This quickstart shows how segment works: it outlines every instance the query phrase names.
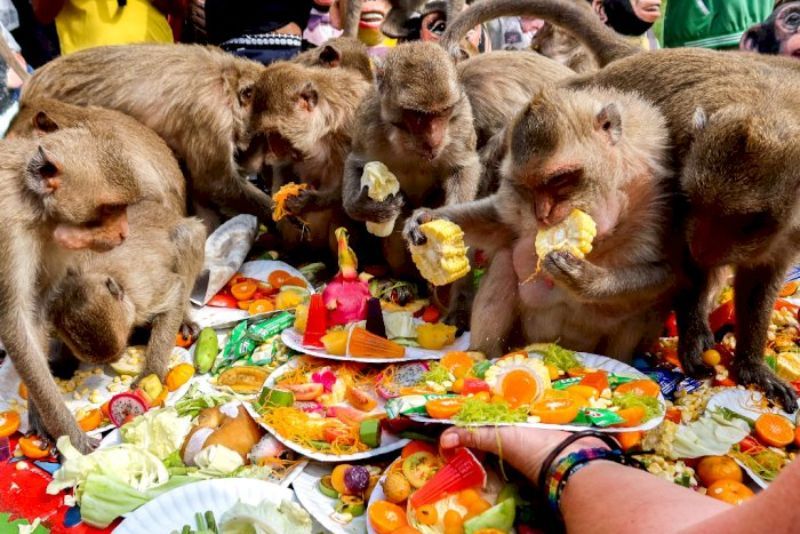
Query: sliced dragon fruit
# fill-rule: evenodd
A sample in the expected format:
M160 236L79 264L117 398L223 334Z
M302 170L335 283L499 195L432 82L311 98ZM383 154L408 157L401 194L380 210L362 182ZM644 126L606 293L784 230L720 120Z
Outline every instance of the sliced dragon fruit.
M382 399L387 400L394 398L399 396L399 393L393 388L391 384L378 384L375 389L378 394Z
M324 414L326 410L323 405L316 401L295 401L294 407L303 411L307 413L319 413Z
M329 367L326 367L314 373L313 373L311 378L313 382L318 383L323 385L326 393L330 393L337 380L337 377Z
M129 392L116 394L109 402L109 416L112 422L115 426L120 427L131 419L143 414L149 409L148 403L139 395Z
M423 362L412 362L404 365L397 369L394 379L395 384L402 387L412 387L417 385L422 380L422 376L429 370L429 366Z

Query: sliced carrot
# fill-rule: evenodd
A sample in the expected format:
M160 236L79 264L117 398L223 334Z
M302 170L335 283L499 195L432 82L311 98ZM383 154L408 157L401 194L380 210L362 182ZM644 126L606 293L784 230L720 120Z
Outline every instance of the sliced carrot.
M636 380L621 385L614 391L620 393L632 393L638 396L657 397L661 391L659 385L652 380L646 379Z
M795 427L789 420L782 416L770 413L766 413L761 415L755 422L755 433L759 440L768 445L781 448L786 446L793 442L795 438Z

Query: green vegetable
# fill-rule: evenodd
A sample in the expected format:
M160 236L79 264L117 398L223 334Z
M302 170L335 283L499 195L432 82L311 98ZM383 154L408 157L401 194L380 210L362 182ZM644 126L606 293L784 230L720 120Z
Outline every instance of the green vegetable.
M175 408L164 408L149 411L131 421L120 428L122 441L148 451L163 460L180 449L192 426L190 417L180 417Z
M456 425L462 426L477 423L503 423L526 422L528 418L528 411L524 406L516 409L511 409L506 403L491 403L483 401L474 397L470 397L465 400L461 409L453 418Z
M661 414L661 406L658 398L654 397L636 395L635 393L625 393L627 394L615 395L612 399L613 405L622 408L630 408L638 406L644 408L645 412L643 423Z
M513 526L515 517L516 509L515 501L512 499L506 499L498 504L475 517L468 520L463 524L465 534L473 534L479 530L484 529L497 529L503 532L510 532Z
M342 514L348 514L354 517L362 516L366 510L365 504L362 498L359 497L343 495L335 505L335 511Z
M399 339L416 339L416 327L412 313L408 312L384 312L383 315L387 338L395 341Z
M530 503L524 500L520 494L519 488L516 484L508 483L503 486L497 498L497 503L501 503L507 499L513 499L516 508L525 505Z
M575 352L563 348L554 343L539 343L526 346L525 351L538 353L543 355L543 360L546 365L551 365L562 371L566 371L571 368L581 367L581 363L577 357Z
M210 371L214 363L219 352L219 348L217 334L213 328L207 327L200 332L195 350L195 365L199 373L204 374Z
M292 392L276 388L264 387L258 399L258 404L259 409L266 407L286 407L294 405L294 395Z
M729 421L733 421L734 419L738 419L746 422L752 430L755 426L755 421L752 419L738 413L725 407L719 407L717 411L724 418Z
M212 477L224 477L230 475L244 464L242 457L237 453L222 445L215 444L202 450L195 456L194 461L199 468L198 475Z
M339 493L333 488L330 474L320 479L318 485L320 492L327 497L336 499L339 497Z
M750 428L746 422L738 418L727 419L719 410L704 414L698 421L677 426L668 452L671 458L695 458L712 455L724 455L730 450L732 446L738 443L750 433Z
M239 502L221 517L219 523L219 531L225 534L312 534L312 521L307 512L297 504L287 501L283 501L277 506L269 501L264 501L258 505L250 505Z
M198 384L192 384L188 392L174 405L180 417L187 416L193 419L204 409L219 406L233 400L231 395L219 393L207 393L201 390Z
M780 454L768 448L762 450L753 454L742 452L737 444L732 447L729 453L730 456L740 461L752 471L764 480L770 482L775 479L786 462L786 458Z
M476 378L484 379L486 371L490 368L493 364L491 360L484 360L474 364L472 368L472 373Z
M218 530L215 517L212 511L206 511L204 516L208 530L216 534Z
M422 382L432 382L440 385L446 382L452 382L456 379L446 368L437 363L433 363L430 367L428 371L423 374L422 378Z
M768 355L764 359L766 363L773 371L777 371L777 357L772 355Z
M359 433L359 439L366 445L372 448L380 446L381 434L380 422L376 419L368 419L360 422Z

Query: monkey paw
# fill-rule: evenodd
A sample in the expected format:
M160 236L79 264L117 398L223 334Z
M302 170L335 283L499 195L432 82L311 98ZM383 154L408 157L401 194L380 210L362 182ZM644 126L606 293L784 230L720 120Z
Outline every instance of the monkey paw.
M200 333L200 328L198 324L190 318L186 317L183 321L181 325L179 330L182 336L186 338L194 338Z
M786 412L790 413L794 413L798 407L797 396L793 388L774 374L770 368L763 362L752 363L748 362L737 364L734 360L734 369L736 373L740 384L753 385L761 389L768 398L781 405Z
M79 450L83 454L89 454L99 447L101 439L97 438L91 437L81 431L80 434L72 435L70 437L70 441L75 448Z
M542 267L553 279L572 291L583 293L588 287L591 275L591 264L569 252L565 251L556 251L548 254L544 259L542 263Z
M470 311L459 306L452 309L447 312L443 319L444 323L452 326L456 326L457 330L457 336L459 336L470 329Z
M308 190L302 190L296 195L286 198L284 206L287 212L293 215L299 215L305 212L313 202L315 197L315 192Z
M688 376L699 379L712 377L714 373L713 369L705 365L702 359L703 352L713 347L714 343L713 335L705 325L697 325L697 332L689 331L679 337L678 352L682 369Z
M403 235L407 242L413 245L418 246L424 245L427 241L427 239L420 229L421 225L433 220L433 216L431 211L424 209L418 209L406 221L403 231Z
M404 202L402 195L398 193L390 196L383 201L379 202L372 199L368 196L368 189L363 187L355 205L346 206L346 210L351 217L358 220L380 223L387 222L399 216L401 212Z

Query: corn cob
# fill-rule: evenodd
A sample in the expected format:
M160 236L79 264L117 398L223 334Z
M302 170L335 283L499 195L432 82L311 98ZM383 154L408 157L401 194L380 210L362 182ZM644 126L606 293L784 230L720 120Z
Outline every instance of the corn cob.
M592 243L596 234L596 224L590 216L581 210L574 209L566 219L559 224L537 232L535 243L536 254L541 262L550 252L565 250L580 258L584 258L592 249Z
M463 238L464 234L458 225L443 219L439 219L420 225L420 230L427 237L427 242L423 245L410 247L413 261L424 278L436 286L446 285L466 275L470 270L469 260L466 255L467 251Z

